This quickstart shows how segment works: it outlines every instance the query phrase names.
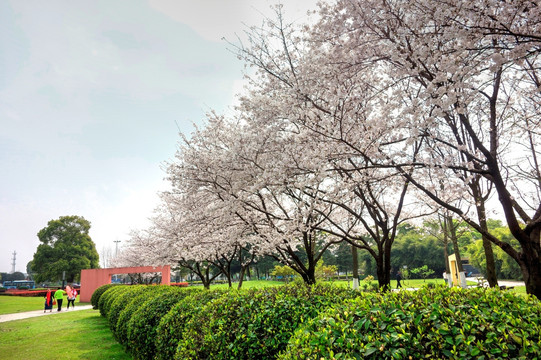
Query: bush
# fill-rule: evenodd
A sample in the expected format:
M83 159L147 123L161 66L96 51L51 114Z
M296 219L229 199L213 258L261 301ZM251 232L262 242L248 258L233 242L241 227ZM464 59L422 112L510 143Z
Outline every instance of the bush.
M158 295L145 301L138 310L134 312L128 324L128 340L127 347L135 358L140 359L152 359L156 351L156 329L162 317L177 303L192 292L187 289L183 289L175 287L171 287Z
M3 292L0 288L0 292L2 295L9 296L14 296L33 297L42 297L46 296L47 292L47 290L32 290L10 289L5 289L5 287Z
M218 298L227 294L226 290L214 290L210 291L206 290L204 291L193 291L185 298L173 306L169 312L161 319L156 331L157 335L156 342L156 359L161 360L168 360L173 359L175 353L179 342L183 337L187 323L211 300Z
M210 302L197 314L192 318L186 327L186 331L179 343L175 359L274 359L279 352L285 348L295 329L306 320L316 316L320 310L349 298L355 297L359 293L343 288L321 285L310 287L303 285L290 285L292 286L275 287L243 291L218 298Z
M101 316L106 317L109 310L111 304L115 299L117 294L121 292L127 288L127 286L125 285L118 285L120 286L115 286L107 289L101 296L98 303L98 308L100 312Z
M111 287L116 286L115 284L106 284L97 288L93 293L91 297L91 304L94 310L98 309L99 301L99 300L101 296L105 291Z
M126 287L126 289L118 294L117 295L111 305L107 314L107 318L111 331L115 334L119 317L121 312L133 299L135 297L141 294L152 290L154 288L150 286L138 285L131 285Z
M119 314L115 332L114 333L116 339L128 350L128 325L130 320L132 316L142 305L144 303L150 299L155 297L172 288L166 285L165 286L159 285L146 285L151 290L144 291L132 298L123 310Z
M414 292L404 291L396 293L369 294L323 313L296 331L284 353L279 356L280 360L321 358L330 359L418 359L422 358L483 359L507 358L524 359L539 358L541 354L541 303L536 299L496 290L447 288L441 287L434 289L423 288Z

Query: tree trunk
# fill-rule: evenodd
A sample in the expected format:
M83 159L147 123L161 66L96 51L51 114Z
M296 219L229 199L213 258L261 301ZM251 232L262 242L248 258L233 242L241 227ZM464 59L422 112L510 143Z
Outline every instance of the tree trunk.
M242 286L245 272L247 267L243 266L241 266L241 271L240 271L238 287L236 287L240 290Z
M491 242L486 235L482 234L482 242L485 254L486 262L486 279L488 282L490 287L498 287L498 281L495 267L495 263L493 251ZM485 200L482 196L479 183L479 179L476 181L472 182L470 186L476 203L476 208L480 227L485 231L488 232L488 229L486 217Z
M491 241L483 235L482 238L483 247L485 252L486 262L486 276L490 287L498 287L498 281L496 272L495 267L495 263L492 245Z
M451 273L449 265L449 261L448 244L448 239L447 234L444 234L443 246L444 250L445 266L446 270L446 274L448 274L448 276L451 276Z
M532 229L529 235L530 240L526 244L522 244L522 249L523 249L518 262L522 271L527 293L535 296L539 299L541 299L541 263L540 258L541 250L540 237L541 229Z
M376 261L377 273L379 290L380 289L384 291L389 291L391 287L390 286L390 246L387 248L386 246L385 251L379 250L379 255Z
M205 289L210 289L210 279L209 268L207 267L205 271L205 272L204 276L200 277L202 278L203 285Z
M358 263L358 252L356 247L352 245L351 247L352 249L352 254L353 262L352 267L353 267L352 271L353 281L353 289L355 289L355 290L359 288L359 284ZM347 276L347 269L346 271L346 278Z
M444 221L446 225L446 230L448 231L449 235L450 238L453 245L453 248L456 259L456 265L459 273L464 271L462 261L460 254L460 251L458 245L458 241L456 233L456 226L457 225L453 224L453 219L450 215L446 214L445 217Z

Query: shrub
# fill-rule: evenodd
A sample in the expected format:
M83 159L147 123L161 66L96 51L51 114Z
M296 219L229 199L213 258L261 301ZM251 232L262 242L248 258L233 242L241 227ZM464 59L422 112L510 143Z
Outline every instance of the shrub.
M115 286L108 289L102 294L99 300L98 304L98 308L100 312L101 316L106 317L110 307L110 305L115 299L117 294L121 292L127 288L127 285L118 285L120 286Z
M127 287L125 291L123 291L117 295L111 305L107 314L107 319L111 330L114 334L116 332L117 324L120 314L133 298L145 292L151 291L154 288L150 286L138 285L132 285Z
M97 288L93 293L91 297L91 304L94 310L98 309L99 301L99 299L104 292L111 287L116 286L115 284L106 284Z
M156 351L156 347L155 343L156 337L156 329L162 317L177 303L192 292L187 289L183 289L175 287L171 287L155 297L149 299L143 303L139 309L134 312L128 324L128 340L127 347L135 358L140 359L152 359Z
M141 307L143 303L154 297L158 296L162 293L172 288L168 286L157 285L159 286L151 285L145 286L151 289L147 291L144 291L132 298L123 310L119 314L115 332L114 333L116 339L128 349L128 325L131 318L134 313Z
M495 290L447 288L440 287L435 289L423 288L414 292L404 291L396 293L369 294L323 313L296 331L284 353L279 356L280 360L301 359L360 359L416 359L425 358L480 359L511 358L522 359L539 358L541 354L541 303L532 297L523 297L507 292Z
M191 320L194 315L198 314L207 303L212 300L218 298L227 294L226 290L210 290L192 292L182 300L173 306L169 312L162 317L156 331L157 335L156 340L156 359L161 360L168 360L173 359L175 353L179 342L183 337L187 323Z
M293 285L288 286L249 290L230 294L211 301L195 316L191 320L186 328L186 332L179 343L175 359L274 359L279 352L285 348L295 329L304 321L316 316L320 310L349 298L355 297L359 293L343 288L321 285L312 287Z
M46 296L47 292L47 290L32 290L10 289L4 289L4 292L2 292L0 287L0 293L2 293L2 295L11 296L35 297L42 297Z

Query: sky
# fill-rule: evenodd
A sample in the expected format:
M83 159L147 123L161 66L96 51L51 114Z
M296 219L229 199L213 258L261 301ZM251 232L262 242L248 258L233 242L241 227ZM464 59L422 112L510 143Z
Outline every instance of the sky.
M79 215L91 222L90 235L99 253L115 248L115 240L121 246L128 239L130 230L147 228L148 219L159 202L158 193L168 188L163 165L174 158L180 132L190 135L194 124L202 124L207 111L227 112L235 102L235 95L242 91L243 63L231 52L226 40L235 41L249 25L261 25L264 16L272 16L270 7L276 0L144 0L68 1L0 0L0 272L12 272L13 252L16 252L15 271L26 272L26 267L40 243L36 235L51 220L68 215ZM316 9L316 0L290 0L283 3L287 21L307 22L307 11Z

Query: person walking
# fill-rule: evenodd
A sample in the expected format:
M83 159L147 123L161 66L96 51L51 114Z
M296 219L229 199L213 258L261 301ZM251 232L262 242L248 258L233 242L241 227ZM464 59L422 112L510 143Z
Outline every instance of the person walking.
M401 271L398 271L396 276L397 284L397 285L396 289L401 288L402 288L401 279L402 281L402 276Z
M60 288L54 292L54 298L57 302L58 307L57 311L61 311L63 299L64 293L65 293L63 289L61 288Z
M74 304L77 294L77 293L76 289L72 288L70 288L70 290L67 294L68 303L67 304L67 310L69 310L70 306L70 302L72 306L72 309L74 309Z
M45 296L45 303L44 312L45 314L46 310L50 310L51 313L52 311L52 309L54 300L53 295L50 289L49 288Z

